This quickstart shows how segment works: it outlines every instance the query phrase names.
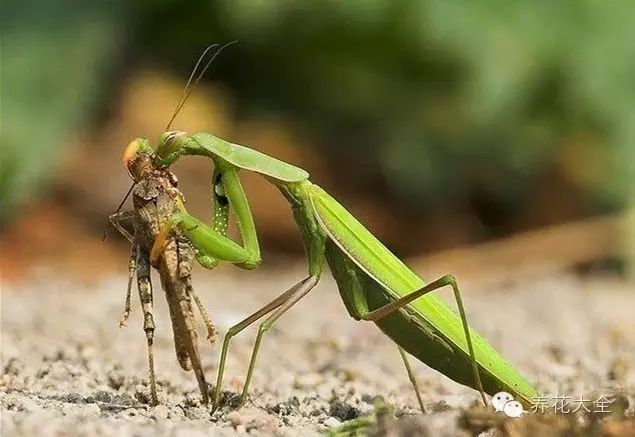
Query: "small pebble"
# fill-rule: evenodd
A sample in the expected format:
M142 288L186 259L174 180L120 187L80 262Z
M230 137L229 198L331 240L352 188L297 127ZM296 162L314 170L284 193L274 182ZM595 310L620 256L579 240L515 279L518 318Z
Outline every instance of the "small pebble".
M63 403L61 409L63 414L67 416L93 416L101 414L101 410L97 404L83 404L67 403Z
M26 398L22 399L14 395L6 398L6 402L5 407L7 410L20 411L28 413L33 413L37 411L43 409L30 399Z
M325 426L330 427L335 427L340 425L341 423L337 418L333 417L328 417L323 423Z
M167 407L164 405L156 405L152 410L152 417L156 420L163 420L167 419L169 415L169 411Z
M322 376L316 373L310 373L306 374L300 375L294 380L294 388L307 388L314 387L321 383L323 379Z

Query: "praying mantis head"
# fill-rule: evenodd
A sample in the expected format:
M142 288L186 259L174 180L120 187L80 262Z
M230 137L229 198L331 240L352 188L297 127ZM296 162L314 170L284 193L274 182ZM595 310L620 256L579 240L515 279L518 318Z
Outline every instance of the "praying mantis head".
M179 158L185 151L185 146L184 141L187 137L187 133L183 131L166 131L161 135L157 149L155 158L158 163L163 166L169 166Z

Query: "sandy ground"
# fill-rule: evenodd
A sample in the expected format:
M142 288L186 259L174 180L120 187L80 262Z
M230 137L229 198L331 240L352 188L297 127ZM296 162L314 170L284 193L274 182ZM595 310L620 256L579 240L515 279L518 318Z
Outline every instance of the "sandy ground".
M0 401L2 408L2 435L137 435L141 436L230 435L243 432L286 435L313 435L342 422L373 412L372 399L379 394L394 406L398 417L416 424L422 435L455 435L464 431L464 409L478 404L478 394L413 361L428 412L422 417L395 347L370 323L356 323L349 318L328 273L318 288L287 315L265 337L247 406L236 412L227 406L212 414L201 404L194 376L179 369L174 353L166 305L155 279L157 334L155 357L162 406L148 407L145 340L142 330L138 300L133 300L133 313L126 329L116 327L122 310L126 278L122 275L93 284L55 279L52 273L41 273L20 284L2 284L2 375L0 381ZM635 294L632 286L613 278L562 275L482 291L463 284L470 321L544 393L594 397L620 392L631 405L626 415L632 417L635 388ZM300 267L281 272L234 273L227 269L195 273L195 286L221 332L303 276ZM230 352L224 389L228 398L240 391L256 330L250 329L237 337ZM214 385L220 344L206 344L201 323L201 346L208 382Z

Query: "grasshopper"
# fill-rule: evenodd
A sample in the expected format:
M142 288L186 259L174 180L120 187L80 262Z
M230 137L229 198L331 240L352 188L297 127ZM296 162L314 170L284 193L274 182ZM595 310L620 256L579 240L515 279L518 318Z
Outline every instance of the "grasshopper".
M186 371L194 369L203 403L209 403L208 389L197 344L198 338L192 308L194 301L206 325L208 339L213 345L216 335L216 330L205 308L193 289L191 275L194 258L207 269L213 269L218 264L219 260L207 254L207 246L203 244L203 251L198 247L204 242L213 246L243 252L235 259L222 258L246 269L257 268L260 263L260 252L253 221L248 204L237 202L233 205L245 220L239 220L239 225L247 236L244 250L226 237L229 212L229 201L225 193L215 192L212 201L214 213L211 231L202 236L195 235L198 221L185 212L183 193L178 189L178 180L168 167L159 163L146 140L138 139L129 143L123 152L123 164L134 182L114 214L110 215L108 221L132 244L128 270L129 274L124 310L119 326L124 327L131 311L131 294L135 273L143 314L143 326L147 341L150 395L152 404L158 404L153 348L155 324L153 313L153 296L150 272L152 266L158 271L168 304L173 330L175 349L179 364ZM178 103L167 125L168 129L182 108L193 89L217 56L236 41L221 45L212 55L195 79L195 75L209 51L219 46L214 44L207 47L199 58L186 84L182 98ZM227 172L224 184L233 196L245 197L240 181L231 172ZM120 212L121 208L130 194L133 194L133 210ZM172 231L174 219L182 216L183 231ZM219 186L224 175L220 172L215 172L214 177ZM134 230L132 235L123 224L131 220Z
M153 313L153 295L150 268L154 267L159 272L161 283L167 299L173 330L175 349L179 364L185 371L194 370L204 404L209 400L208 391L197 343L197 335L192 307L193 299L204 319L210 342L214 342L216 331L204 307L192 287L191 271L194 258L194 251L188 240L180 232L174 232L168 237L164 239L160 256L156 253L152 254L152 248L163 223L168 222L181 207L184 197L178 189L176 176L167 169L157 169L147 155L135 155L128 152L124 156L124 163L134 182L132 190L134 210L115 213L108 218L110 222L132 245L129 267L129 275L124 312L120 322L120 327L124 327L131 311L131 291L135 274L143 313L143 328L146 335L149 365L150 395L153 405L158 403L154 365L153 345L155 325ZM134 234L130 233L122 223L133 220Z

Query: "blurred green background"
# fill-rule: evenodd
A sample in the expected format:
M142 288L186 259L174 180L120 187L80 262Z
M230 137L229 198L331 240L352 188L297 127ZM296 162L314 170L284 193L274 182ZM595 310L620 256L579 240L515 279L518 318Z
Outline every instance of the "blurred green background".
M211 130L229 140L253 146L304 167L396 250L408 254L485 240L526 229L619 211L633 203L635 183L635 2L406 1L374 0L360 2L318 1L122 1L81 2L61 0L52 3L6 1L2 9L2 151L0 171L3 228L14 226L43 201L61 206L96 235L129 183L119 161L122 148L132 137L145 134L156 140L176 103L175 97L150 99L154 89L180 89L202 49L212 42L239 41L219 57L192 98L204 101L188 105L173 127L194 130ZM284 250L293 228L279 224L272 204L265 201L255 207L265 240ZM202 190L207 188L206 172L185 167L176 173ZM255 197L269 199L273 194L250 192Z

